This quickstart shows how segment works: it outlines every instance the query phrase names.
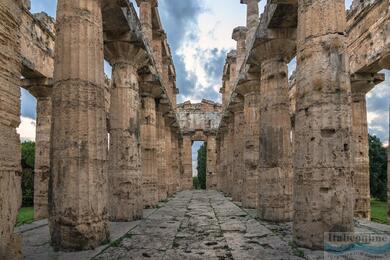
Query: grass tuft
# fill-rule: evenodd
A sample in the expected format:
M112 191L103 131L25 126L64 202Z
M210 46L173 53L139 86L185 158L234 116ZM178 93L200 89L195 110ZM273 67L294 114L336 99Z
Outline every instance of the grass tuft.
M34 222L34 208L32 207L27 207L25 208L21 208L19 211L17 218L16 226L20 226L25 224L29 224L33 222Z

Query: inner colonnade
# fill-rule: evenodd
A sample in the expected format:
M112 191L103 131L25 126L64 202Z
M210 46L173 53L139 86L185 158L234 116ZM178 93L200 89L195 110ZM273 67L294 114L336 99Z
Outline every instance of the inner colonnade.
M191 146L193 141L207 141L207 188L221 192L248 208L256 209L258 218L265 221L293 222L293 241L304 248L322 249L325 232L354 232L353 218L370 219L370 199L366 95L373 87L384 80L383 69L390 69L390 12L388 0L354 1L350 10L346 11L344 0L312 0L268 1L263 14L259 14L258 0L241 0L247 7L247 23L233 30L232 36L238 47L227 54L221 87L222 105L206 100L196 104L176 104L176 72L167 38L160 20L157 0L137 0L139 17L130 1L88 0L58 0L56 21L44 14L30 14L28 0L5 0L0 3L0 214L0 259L18 259L20 255L20 237L13 232L20 201L20 142L16 130L20 122L20 87L25 88L37 98L37 118L34 209L36 219L49 218L51 245L57 250L80 250L93 249L109 240L109 221L120 222L141 219L145 208L153 208L179 191L192 189L192 169ZM112 80L105 78L103 65L105 59L112 65ZM295 56L297 61L297 71L289 78L288 65Z

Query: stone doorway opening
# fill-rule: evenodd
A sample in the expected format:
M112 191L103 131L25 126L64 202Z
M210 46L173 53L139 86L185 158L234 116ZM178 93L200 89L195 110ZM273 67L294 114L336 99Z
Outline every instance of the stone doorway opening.
M196 189L206 189L206 185L207 179L206 180L207 158L207 143L203 141L194 141L192 144L192 161L193 183L193 188Z

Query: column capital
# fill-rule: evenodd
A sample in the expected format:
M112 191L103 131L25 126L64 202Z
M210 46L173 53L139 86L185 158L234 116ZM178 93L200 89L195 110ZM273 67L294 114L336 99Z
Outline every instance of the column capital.
M234 27L232 35L232 39L236 41L244 41L246 40L246 36L248 31L247 27L243 26L239 26L235 28Z
M145 49L140 46L135 44L129 40L112 40L108 41L105 41L104 47L105 49L105 53L107 56L111 65L122 63L129 64L137 68L141 68L147 66L150 62L149 54Z
M260 90L260 78L258 75L256 76L252 74L244 73L246 74L240 74L237 86L235 91L241 95L244 96L249 93L255 92L259 92Z

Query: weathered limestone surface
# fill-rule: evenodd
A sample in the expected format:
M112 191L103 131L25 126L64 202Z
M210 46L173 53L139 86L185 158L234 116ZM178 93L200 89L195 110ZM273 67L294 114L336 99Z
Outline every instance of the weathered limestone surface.
M107 199L107 136L104 91L103 54L103 35L101 1L75 1L59 0L57 7L57 21L56 42L53 95L52 94L53 110L52 123L51 178L49 186L49 210L50 220L51 242L55 249L73 250L90 249L95 247L108 240L109 235L107 222L108 218Z
M183 158L182 158L184 174L182 182L183 188L185 190L191 189L192 185L192 141L190 136L188 135L184 135L183 138Z
M157 139L158 137L157 143L158 147L157 152L157 171L158 189L158 193L159 201L165 200L168 195L168 190L167 169L166 152L165 129L165 122L162 111L160 105L158 105L156 114L157 122L156 126L157 128Z
M207 177L206 178L206 183L207 189L217 189L217 169L216 171L217 163L217 150L216 137L213 135L209 135L207 141L207 165L206 173Z
M291 56L289 56L295 46L294 40L286 39L265 39L264 43L260 45L262 50L261 59L260 107L260 152L258 190L258 214L261 219L277 221L287 221L292 219L293 209L292 197L293 193L292 188L293 178L291 140L290 136L291 132L290 110L290 105L288 93L288 69L287 64Z
M351 135L351 88L348 70L348 58L346 52L346 38L344 33L346 26L344 0L315 0L310 2L298 0L298 35L297 46L298 50L297 63L297 107L294 140L294 190L297 191L294 196L294 241L299 245L310 248L323 248L323 237L325 232L353 232L353 208Z
M244 119L243 104L237 104L234 110L234 126L233 149L233 163L232 161L233 178L232 199L235 201L241 201L244 187L243 184L244 173L243 168L244 167L243 160L243 143Z
M244 118L245 122L244 133L244 145L243 158L244 164L243 168L244 172L243 183L242 206L248 208L257 208L258 192L260 191L258 188L258 178L259 170L258 172L259 158L260 131L259 124L260 115L259 106L259 93L254 90L244 94ZM260 86L260 82L252 83L255 89L256 85Z
M166 115L164 116L165 124L164 135L166 152L165 156L166 160L166 176L167 180L168 196L169 196L173 195L176 191L174 176L174 174L172 170L172 152L173 154L172 145L172 134L170 125L170 121L167 117Z
M13 234L18 210L21 202L20 173L21 169L20 160L21 160L19 135L15 132L20 122L20 80L21 73L20 68L20 46L19 42L20 30L20 8L19 3L12 0L6 0L0 2L0 104L0 206L0 259L20 259L20 239L18 235Z
M141 127L142 167L142 175L143 183L142 188L143 192L142 194L144 202L144 207L153 207L157 205L158 201L158 181L157 170L156 143L157 139L156 126L156 103L154 97L146 94L142 98L142 106Z
M112 73L112 77L113 81L111 93L110 124L110 143L108 168L109 198L109 216L111 221L127 221L137 219L142 217L143 201L141 190L142 181L141 168L140 132L140 125L139 121L140 107L139 86L137 73L138 63L140 60L135 59L142 50L125 42L114 41L106 44L106 51L111 53Z
M383 74L378 74L374 75L370 73L358 73L351 76L352 95L352 135L353 155L353 168L354 172L353 179L355 191L355 217L364 218L370 220L371 215L370 196L370 184L369 161L368 127L367 120L366 94L376 85L385 79Z
M37 98L37 109L36 132L36 138L35 142L36 147L35 156L34 185L34 217L36 220L48 218L48 190L50 171L50 151L51 135L52 101L51 103L52 86L34 86L28 91L32 92Z

